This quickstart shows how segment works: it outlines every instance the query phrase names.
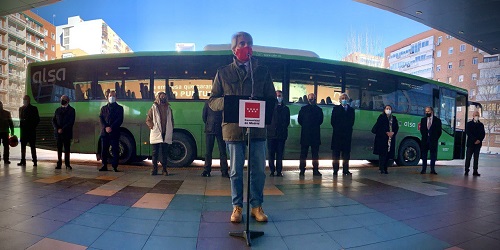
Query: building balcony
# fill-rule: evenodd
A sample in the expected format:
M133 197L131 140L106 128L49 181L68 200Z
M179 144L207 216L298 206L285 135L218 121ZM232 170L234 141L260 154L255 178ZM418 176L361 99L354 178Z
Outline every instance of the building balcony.
M26 34L10 29L9 30L9 36L16 38L17 40L24 41L26 40Z
M19 68L20 69L25 69L25 65L23 61L21 60L15 60L9 59L8 61L10 66Z
M8 47L8 46L7 42L3 41L0 40L0 49L7 49Z
M484 101L491 102L499 102L500 100L500 94L491 94L486 96L482 95L478 94L480 95L476 95L476 101L481 102L486 102Z
M32 33L41 38L45 38L44 29L39 27L40 26L33 25L36 27L34 27L31 25L27 25L27 32L28 30L31 34Z
M478 68L479 70L484 69L496 68L500 67L500 61L493 61L495 62L480 63L478 64Z
M8 63L8 59L3 57L0 57L0 64L7 64Z
M7 25L2 25L1 21L0 23L0 34L6 34L8 30L6 26Z
M38 43L34 41L28 40L26 40L28 44L33 46L42 51L46 50L45 49L44 45L42 43Z
M0 79L7 79L8 75L5 73L0 71Z
M23 48L16 46L10 46L9 49L9 51L20 54L24 56L25 56L26 50Z
M27 22L25 16L18 13L16 13L14 14L8 15L8 20L9 22L13 22L26 26Z
M35 54L33 54L27 53L26 55L28 58L33 60L37 62L39 61L43 61L41 57Z

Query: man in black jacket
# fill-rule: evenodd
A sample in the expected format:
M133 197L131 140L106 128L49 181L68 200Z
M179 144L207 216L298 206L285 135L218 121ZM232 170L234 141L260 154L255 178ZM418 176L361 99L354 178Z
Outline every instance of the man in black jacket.
M21 166L26 166L26 147L28 143L30 144L33 166L37 167L36 141L36 129L40 121L38 109L30 103L30 98L27 94L23 98L23 106L19 108L20 129L21 151L21 161L16 165Z
M0 100L0 139L3 145L4 149L3 158L4 156L4 163L6 164L10 164L9 157L9 129L12 136L14 133L14 127L11 115L12 114L8 111L3 109L3 104Z
M421 147L422 167L421 174L425 174L427 166L427 155L430 151L430 162L431 174L437 175L437 172L435 170L435 162L437 159L438 141L442 133L442 122L438 117L434 116L434 112L433 108L429 106L425 108L425 115L427 116L422 118L420 123L421 143Z
M63 94L60 99L61 101L61 107L57 108L55 112L54 116L52 120L52 124L54 128L54 133L57 143L57 148L58 160L57 164L56 169L61 169L62 163L62 152L64 146L65 160L65 165L67 169L73 169L70 165L70 151L71 140L73 137L73 125L74 127L76 113L74 108L69 105L69 97Z
M204 170L202 174L203 177L210 177L211 170L212 164L212 156L215 140L216 139L218 144L220 159L220 170L222 174L222 177L229 178L228 169L226 148L226 144L223 139L222 134L222 111L213 111L208 105L208 100L204 106L202 116L202 118L205 124L205 131L206 150Z
M478 161L480 150L482 146L482 142L485 137L485 131L484 126L479 120L479 112L474 110L473 116L473 120L469 121L466 125L467 142L467 146L465 164L465 175L467 176L469 172L470 168L470 162L473 154L474 155L473 170L473 176L481 176L478 172Z
M300 170L299 176L304 176L305 172L306 162L309 147L311 147L311 151L313 163L313 176L319 176L323 175L318 171L319 163L319 148L321 144L320 127L323 122L323 113L321 108L316 105L316 101L314 93L310 93L307 97L308 104L304 106L300 109L298 117L298 121L301 126L301 138L300 143L301 145L300 162L299 168Z
M348 105L349 96L345 93L342 93L339 99L340 105L336 105L332 110L331 122L332 130L332 139L331 143L332 155L333 162L332 162L334 173L333 171L333 175L336 176L338 172L339 168L339 159L342 159L343 163L343 175L349 175L353 174L349 170L349 164L351 148L351 144L353 128L355 117L354 109Z
M282 170L283 166L282 161L283 161L285 144L288 134L288 127L290 123L290 111L288 107L283 103L283 99L282 90L276 91L276 95L278 103L275 107L273 116L271 124L267 125L267 136L268 154L269 158L268 159L270 171L270 176L275 176L275 170L276 172L276 176L283 177ZM276 165L274 164L276 159Z
M111 146L112 153L112 157L111 162L114 172L119 172L117 168L119 160L119 150L120 128L123 122L124 116L124 110L122 106L116 103L116 91L110 91L108 97L108 104L104 105L101 109L101 111L99 116L102 129L101 130L100 141L101 139L101 152L102 166L98 171L108 171L107 165L108 161L109 151L109 147Z

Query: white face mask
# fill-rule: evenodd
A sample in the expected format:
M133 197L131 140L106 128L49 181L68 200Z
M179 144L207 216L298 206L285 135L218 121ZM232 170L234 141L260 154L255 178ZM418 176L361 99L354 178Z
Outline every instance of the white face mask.
M390 115L391 115L392 111L388 109L386 109L385 112L385 114Z
M108 99L109 103L115 103L116 101L116 97L112 96L111 95Z
M280 104L283 100L283 98L281 97L277 97L277 100Z
M477 121L479 120L479 116L474 116L473 120L474 118L474 121L478 122Z

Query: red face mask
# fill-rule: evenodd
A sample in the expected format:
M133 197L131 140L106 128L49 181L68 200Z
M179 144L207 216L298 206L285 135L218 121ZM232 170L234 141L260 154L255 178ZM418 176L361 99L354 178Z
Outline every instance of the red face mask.
M252 56L253 52L251 47L244 47L240 48L236 48L236 49L234 53L237 59L242 62L245 62L249 60L250 56Z

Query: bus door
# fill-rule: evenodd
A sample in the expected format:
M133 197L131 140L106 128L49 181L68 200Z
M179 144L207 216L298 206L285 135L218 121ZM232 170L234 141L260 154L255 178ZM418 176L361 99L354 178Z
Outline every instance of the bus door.
M455 141L456 115L456 104L457 92L446 88L439 88L439 106L436 116L440 118L442 123L442 127L443 131L438 143L438 159L443 160L449 160L453 159L454 153Z
M456 97L456 112L455 119L456 123L455 127L454 144L454 148L453 159L464 159L465 155L466 136L465 131L465 127L467 120L467 109L468 111L467 102L467 95L462 94L458 93Z

